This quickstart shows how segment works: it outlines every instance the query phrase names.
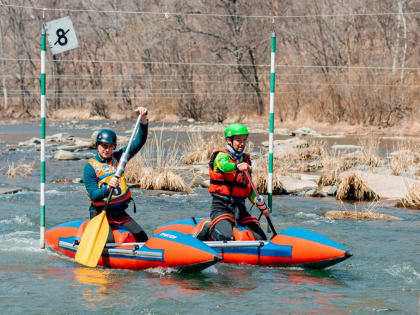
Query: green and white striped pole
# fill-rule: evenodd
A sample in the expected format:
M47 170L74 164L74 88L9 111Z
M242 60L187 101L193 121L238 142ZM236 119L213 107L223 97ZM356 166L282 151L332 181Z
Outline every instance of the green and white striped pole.
M268 190L268 207L272 210L272 202L273 180L273 151L274 129L274 104L275 82L275 62L276 40L276 35L273 30L271 38L271 63L270 86L270 110L269 135L269 155L268 185L267 192Z
M46 67L46 36L45 27L43 27L41 37L41 72L40 83L41 105L41 145L40 162L41 160L40 169L41 173L40 194L40 248L43 249L45 248L45 143L46 105L46 75L45 71Z

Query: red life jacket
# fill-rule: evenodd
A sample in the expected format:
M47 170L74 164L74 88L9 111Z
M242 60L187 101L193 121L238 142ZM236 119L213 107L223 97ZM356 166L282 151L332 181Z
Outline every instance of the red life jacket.
M215 160L217 155L221 152L228 154L230 157L230 162L235 163L240 162L226 149L223 149L213 152L209 164L209 169L210 181L209 192L219 194L224 196L244 198L248 197L252 190L251 185L246 178L244 172L238 170L234 172L228 173L223 172L215 166ZM245 162L251 166L250 156L244 152L241 162Z

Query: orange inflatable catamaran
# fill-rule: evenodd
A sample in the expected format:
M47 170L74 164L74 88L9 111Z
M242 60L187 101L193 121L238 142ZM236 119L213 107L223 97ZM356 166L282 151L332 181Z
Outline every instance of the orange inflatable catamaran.
M193 272L202 270L220 261L224 263L287 267L298 267L320 269L327 268L353 256L347 249L334 241L322 235L300 228L289 228L275 235L268 241L256 241L246 228L240 227L234 227L235 241L208 241L202 242L194 237L208 218L190 218L172 222L158 227L151 238L146 243L136 243L133 235L118 225L113 230L115 243L107 244L99 260L98 265L111 268L138 270L161 267L175 268L180 271ZM88 221L73 221L53 227L46 232L46 243L51 249L74 259L81 236Z
M166 268L174 268L181 271L193 272L202 270L220 261L221 257L212 249L204 243L189 235L175 231L165 231L156 234L144 243L136 243L133 235L118 225L113 228L114 239L118 243L106 244L98 263L98 265L111 268L138 270L161 267ZM74 259L82 235L86 226L89 221L73 221L56 226L48 230L45 235L46 242L49 248Z
M289 228L275 235L268 241L257 241L253 239L253 235L245 228L237 226L233 229L235 241L206 241L205 243L216 251L222 258L222 262L233 264L243 264L273 266L288 267L299 267L319 269L325 268L338 263L352 256L352 254L344 247L332 240L319 234L300 228ZM193 235L200 231L204 223L210 219L206 218L191 218L173 222L163 225L156 229L155 236L163 232L176 231Z

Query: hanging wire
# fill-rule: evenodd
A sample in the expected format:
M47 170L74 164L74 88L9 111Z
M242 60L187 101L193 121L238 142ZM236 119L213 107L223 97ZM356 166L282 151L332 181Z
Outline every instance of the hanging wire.
M165 65L178 65L201 66L217 66L224 67L228 66L235 67L241 66L242 67L270 67L270 64L240 64L218 63L200 63L174 62L156 61L150 62L132 61L110 60L76 60L78 59L70 60L59 59L54 60L52 59L46 61L58 63L56 62L89 63L118 64L142 64ZM355 69L378 70L420 70L420 67L403 67L381 66L348 66L326 65L303 65L281 64L277 64L276 67L283 68L299 68L320 69L324 68L335 69ZM22 58L0 58L0 61L23 61L40 62L40 59Z
M136 11L106 10L84 9L58 8L44 8L29 6L16 5L0 3L0 6L22 9L55 11L58 12L80 12L103 13L115 14L148 15L156 16L157 15L162 16L166 18L172 16L187 16L210 17L216 17L220 18L222 17L239 18L262 19L270 19L274 20L279 19L314 18L349 17L353 17L357 16L361 17L384 16L393 16L402 14L405 15L416 15L420 13L420 11L406 12L401 13L399 12L377 12L355 13L322 14L304 15L283 15L279 16L261 15L234 15L228 14L206 13L194 13L172 12L158 12Z

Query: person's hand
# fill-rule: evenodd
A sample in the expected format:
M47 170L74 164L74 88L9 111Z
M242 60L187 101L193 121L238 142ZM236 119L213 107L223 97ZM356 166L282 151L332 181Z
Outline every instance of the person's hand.
M143 107L137 107L135 110L135 111L137 114L138 115L142 115L141 122L142 124L146 124L148 121L148 109Z
M267 209L262 211L262 213L265 217L269 217L270 213L270 211L268 209L267 207Z
M255 199L255 203L256 205L265 217L268 217L270 215L270 211L266 204L264 200L261 196L257 196Z
M116 177L113 177L110 181L108 185L108 191L110 191L110 190L118 187L120 183L120 179Z
M245 162L243 162L237 165L237 169L240 171L251 171L251 166Z

